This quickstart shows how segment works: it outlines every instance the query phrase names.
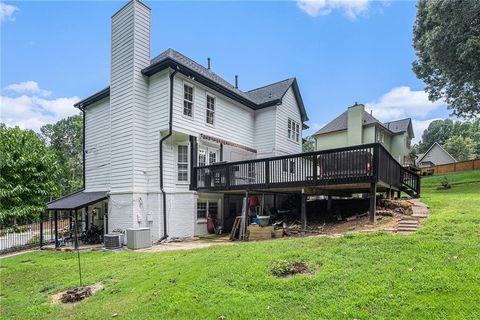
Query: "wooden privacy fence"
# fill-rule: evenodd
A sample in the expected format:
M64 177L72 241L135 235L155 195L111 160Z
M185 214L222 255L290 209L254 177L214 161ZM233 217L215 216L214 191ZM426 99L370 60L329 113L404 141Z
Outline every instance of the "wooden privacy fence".
M480 169L480 158L475 160L470 160L452 163L440 165L429 167L421 168L421 175L434 174L441 174L445 173L461 171L478 170Z

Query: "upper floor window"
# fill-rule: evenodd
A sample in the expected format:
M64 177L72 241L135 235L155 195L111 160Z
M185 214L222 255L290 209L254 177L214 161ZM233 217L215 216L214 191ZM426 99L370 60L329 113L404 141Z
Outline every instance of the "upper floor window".
M300 138L300 127L299 123L291 119L288 119L288 138L296 142L299 142Z
M377 142L384 143L385 139L385 134L384 130L377 128L376 127L375 135L376 133L375 141Z
M207 102L206 117L206 121L207 123L212 125L214 124L215 108L215 97L211 96L207 94Z
M192 86L185 84L184 85L184 102L183 113L184 115L192 117L193 107L193 95L194 89Z
M188 180L188 146L184 145L178 145L177 154L177 180L180 182L187 182Z

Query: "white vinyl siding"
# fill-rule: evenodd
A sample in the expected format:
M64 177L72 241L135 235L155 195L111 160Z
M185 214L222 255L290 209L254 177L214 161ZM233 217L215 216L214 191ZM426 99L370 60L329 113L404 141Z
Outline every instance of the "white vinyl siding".
M255 120L255 147L257 150L257 158L271 157L275 155L275 146L276 138L275 140L276 129L276 106L271 107L262 109L256 111Z
M301 123L302 125L301 117L297 102L292 88L289 88L283 97L281 105L277 106L276 117L276 132L275 137L276 143L276 147L275 151L277 155L293 154L302 152L302 130ZM299 133L298 142L288 138L288 119L291 119L299 124Z
M208 88L208 92L215 96L215 104L214 127L206 122L207 99L207 88L177 73L175 77L174 86L173 130L188 135L194 135L198 137L200 134L204 134L219 138L248 147L254 148L254 110L253 110L227 98L217 92L212 92ZM194 85L194 102L192 118L188 117L183 114L184 102L184 83L188 80L189 84Z
M110 131L110 112L109 99L107 98L89 106L85 109L85 177L86 191L105 191L110 190Z

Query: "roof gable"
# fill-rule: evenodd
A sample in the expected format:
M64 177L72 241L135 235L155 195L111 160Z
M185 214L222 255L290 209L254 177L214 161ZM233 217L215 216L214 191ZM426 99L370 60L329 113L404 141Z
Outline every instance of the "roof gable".
M421 155L417 161L419 163L432 151L434 147L436 147L443 152L449 157L454 161L452 162L457 162L457 160L447 151L437 142L434 142L430 147L425 153Z

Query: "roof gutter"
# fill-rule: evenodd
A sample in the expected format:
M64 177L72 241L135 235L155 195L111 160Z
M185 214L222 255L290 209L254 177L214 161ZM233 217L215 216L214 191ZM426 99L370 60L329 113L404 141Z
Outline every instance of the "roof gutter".
M166 192L164 188L164 184L163 177L164 173L163 168L164 168L163 163L163 147L165 140L172 136L173 128L173 93L174 77L179 69L177 65L177 68L169 75L170 83L169 110L169 123L168 132L165 136L160 139L159 146L159 173L160 187L162 195L163 222L163 235L160 241L162 241L168 238L167 229L167 218L166 207L167 209L166 200Z

